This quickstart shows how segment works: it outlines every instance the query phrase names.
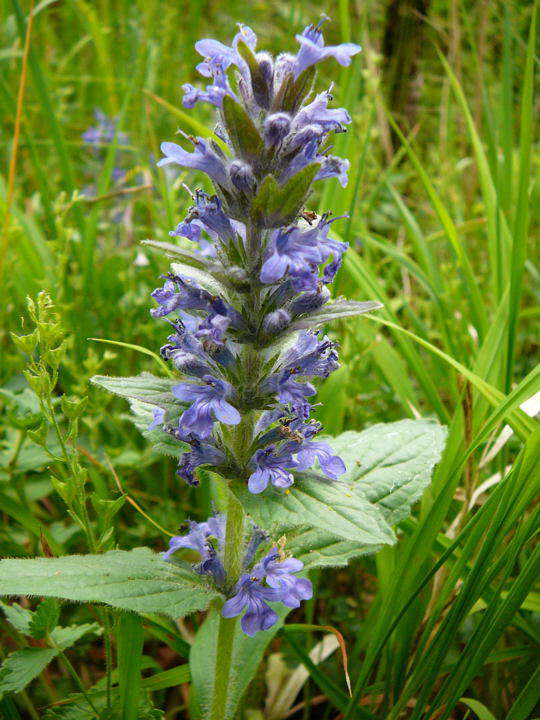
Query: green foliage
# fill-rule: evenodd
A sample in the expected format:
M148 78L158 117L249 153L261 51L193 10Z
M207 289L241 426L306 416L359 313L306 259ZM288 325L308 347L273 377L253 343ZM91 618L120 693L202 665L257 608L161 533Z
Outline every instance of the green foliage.
M194 611L205 609L213 598L219 595L189 570L163 560L146 548L139 548L129 551L114 550L102 555L67 556L60 558L48 558L29 560L1 559L0 595L17 595L21 594L54 597L76 602L103 603L119 609L143 613L160 613L176 619Z
M32 647L17 651L9 655L0 668L0 698L5 693L17 693L24 689L27 685L41 673L44 669L58 654L58 650L49 648L40 648Z
M341 369L320 385L318 417L352 457L359 440L363 462L375 462L381 446L369 437L406 416L425 429L416 447L424 468L415 476L412 450L397 476L380 462L375 475L354 476L351 506L345 491L329 507L341 533L352 529L363 503L378 510L398 541L368 558L381 545L338 538L327 527L291 529L283 509L274 506L269 524L287 531L287 550L303 559L319 593L294 619L336 626L345 636L356 705L348 700L337 657L309 665L314 639L308 634L245 649L233 666L239 694L249 686L236 711L245 720L265 706L265 663L257 675L257 659L279 649L290 672L299 661L309 667L310 679L296 701L309 707L315 693L328 697L314 713L383 718L466 715L525 720L538 714L537 629L534 624L534 499L538 491L536 421L518 408L526 401L533 416L539 379L535 350L540 275L533 242L538 232L538 143L534 135L536 54L534 4L446 3L434 0L427 11L415 77L409 78L401 58L416 33L404 32L392 59L384 58L388 2L329 4L326 41L359 41L365 50L334 86L335 104L347 106L354 121L345 134L335 136L335 151L352 161L348 188L309 182L280 198L319 210L350 214L331 229L351 244L334 293L381 302L376 321L359 323L337 303L330 339L340 342ZM146 517L173 534L185 519L203 519L224 500L217 484L205 475L198 490L179 486L173 470L181 447L158 429L148 432L153 410L149 392L160 407L159 394L176 380L158 354L164 327L148 318L149 295L163 266L153 249L168 253L178 263L192 263L192 244L168 235L192 201L177 179L155 169L159 140L181 129L211 138L208 107L186 114L179 101L179 82L201 82L191 68L199 59L192 47L197 37L229 38L232 17L251 25L271 50L295 49L293 34L320 15L316 4L91 3L35 3L12 201L7 226L0 229L0 290L4 320L0 333L0 555L14 560L42 555L38 568L71 561L64 557L143 545L160 550L166 537ZM119 622L98 581L98 608L64 603L61 621L46 638L32 639L29 626L47 627L47 604L1 605L1 640L8 672L0 676L13 689L0 700L0 716L15 720L96 718L120 718L122 713L117 658ZM214 611L177 625L167 614L172 588L156 608L161 587L152 575L155 559L143 573L159 594L134 600L155 609L144 613L144 654L134 654L131 678L142 674L146 655L156 659L140 682L139 718L161 717L154 705L185 714L176 685L191 682L186 659L193 639L194 692L204 706L211 681ZM7 208L9 163L29 6L17 0L0 0L0 97L4 166L0 174L0 216ZM98 160L80 141L96 106L119 119L116 136ZM274 99L273 110L287 109L312 89L315 71L311 68ZM430 417L449 427L445 450L421 499L442 439ZM228 278L215 278L201 261L199 280L237 292ZM53 574L33 579L34 596L44 598L43 583L63 580ZM393 105L392 77L396 67L405 104ZM258 201L265 210L276 187L269 177ZM402 11L394 23L398 32L420 14ZM57 648L64 650L84 681L80 687ZM134 387L146 371L154 377L155 389ZM329 87L331 74L322 63L317 87ZM321 505L317 491L306 499L316 516ZM125 183L113 181L114 165L125 168ZM48 664L53 684L42 683L38 672ZM255 74L252 53L240 42L239 49ZM313 326L323 326L329 317L314 313ZM121 131L130 134L126 147L117 142ZM165 577L184 570L168 563ZM238 143L258 139L238 132Z
M231 691L227 698L227 704L223 711L223 720L233 720L236 716L239 704L249 684L254 678L266 648L275 636L282 624L288 611L284 607L279 611L280 619L273 627L250 638L242 632L238 623L236 625L233 644L230 683ZM217 644L219 621L219 613L211 610L198 633L190 653L190 664L194 693L192 699L192 712L194 717L209 718L212 709L213 689L216 663L223 661L218 654Z

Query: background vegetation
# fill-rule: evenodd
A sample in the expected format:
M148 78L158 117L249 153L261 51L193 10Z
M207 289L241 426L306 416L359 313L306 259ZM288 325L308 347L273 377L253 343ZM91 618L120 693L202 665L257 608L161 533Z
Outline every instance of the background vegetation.
M326 32L328 42L356 41L365 49L358 60L342 71L332 93L353 117L352 130L336 139L337 150L351 160L350 183L344 192L337 183L312 197L312 209L350 215L334 227L352 244L335 290L355 299L380 299L386 306L374 318L343 321L337 329L343 367L320 387L320 418L330 434L404 417L433 416L449 426L448 445L431 486L411 519L400 525L400 544L342 569L314 575L315 598L290 620L337 628L346 640L353 692L350 702L338 653L306 657L322 634L288 631L274 640L271 659L251 687L243 706L246 719L269 718L466 718L522 720L539 716L538 623L539 597L533 587L540 568L534 541L539 515L533 504L540 480L536 413L539 270L533 238L538 236L538 150L534 134L534 73L537 68L533 2L473 0L385 0L310 2L42 0L33 9L23 0L0 0L1 211L0 292L3 324L0 334L0 555L20 557L148 546L159 551L184 520L206 518L214 498L211 480L195 490L177 482L174 463L154 453L132 425L123 402L88 384L92 374L128 375L159 368L154 355L163 341L163 326L149 317L150 297L165 260L139 244L145 238L164 240L191 203L180 178L156 169L160 141L173 139L177 128L203 135L211 117L203 106L187 114L180 105L180 84L196 80L194 41L208 35L228 42L239 20L251 26L271 51L296 50L294 35L325 10L333 19ZM62 651L25 691L0 699L0 718L84 718L89 708L61 702L83 688L102 693L105 659L127 650L109 646L109 612L65 605L61 624L98 622L66 653ZM194 628L149 617L144 626L144 653L136 656L135 675L142 671L144 691L168 719L187 717L189 644ZM80 136L94 121L95 107L119 121L115 140L90 148ZM29 638L1 618L2 654L45 642ZM288 696L282 684L300 662L306 663L310 678L296 676ZM31 333L39 323L39 347L10 335ZM66 478L77 479L78 497L65 500ZM26 300L43 290L51 295L29 309ZM133 676L113 677L124 696ZM318 84L330 84L323 65Z

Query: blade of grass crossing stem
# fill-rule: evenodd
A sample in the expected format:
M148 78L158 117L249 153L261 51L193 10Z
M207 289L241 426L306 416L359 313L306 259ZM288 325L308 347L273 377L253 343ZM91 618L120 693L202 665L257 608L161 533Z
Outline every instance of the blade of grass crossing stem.
M448 211L444 205L429 177L428 173L390 113L386 111L387 118L398 136L418 174L426 192L450 242L462 271L464 288L469 302L470 314L480 337L485 333L488 323L485 307L472 266L461 242L455 225Z
M34 85L42 106L44 116L49 126L53 142L57 152L65 188L70 195L76 188L75 181L68 150L64 140L61 128L53 108L53 102L35 50L30 46L28 61ZM12 0L16 20L20 36L24 42L26 20L22 9L19 0ZM80 206L74 205L74 214L80 233L84 235L84 217Z
M427 585L437 572L452 555L459 546L479 524L480 520L488 521L488 514L493 506L496 493L500 492L500 488L496 488L495 493L491 496L483 507L484 512L473 515L458 537L424 575L400 609L396 612L400 599L407 592L395 581L393 585L393 591L397 596L396 600L388 597L382 609L377 609L377 615L370 634L370 642L356 682L352 697L342 720L348 720L354 716L354 709L364 690L368 678L374 665L399 623L418 595ZM407 569L407 564L402 562L403 567ZM366 623L369 625L370 616L368 616ZM421 567L420 563L415 567Z
M532 127L533 115L533 81L534 69L533 62L536 34L536 18L537 6L534 6L529 36L522 93L520 127L519 171L516 210L513 231L513 242L511 258L509 310L510 309L508 336L506 389L509 389L512 381L515 357L516 331L519 313L525 263L527 258L527 250L529 215L529 189L533 135Z
M478 375L432 344L409 331L387 320L367 314L363 317L377 321L402 333L413 339L419 344L444 360L460 373L466 377L482 394L492 405L496 405L504 400L504 394L478 376ZM537 428L537 423L520 410L513 410L509 417L509 422L517 434L523 439Z
M106 339L94 338L87 338L92 341L123 347L134 350L153 358L168 377L174 377L173 373L160 356L145 347L134 344Z
M490 514L487 532L483 534L479 555L475 558L471 571L466 576L448 612L434 635L432 633L437 617L432 615L419 644L419 650L413 664L414 669L403 694L393 710L389 718L396 718L412 696L416 697L416 705L410 720L419 720L429 700L452 639L491 579L490 569L494 557L499 557L495 549L503 544L506 531L505 517L513 497L517 494L526 477L514 477L515 473L504 482L504 490L494 514ZM458 567L461 571L466 569L465 559L473 556L475 547L480 538L472 535L465 544ZM447 598L455 589L456 567L445 584ZM508 576L513 566L512 558L517 551L513 548L512 555L503 566ZM448 677L454 678L461 662L460 658ZM429 638L429 646L424 654L423 649ZM437 706L434 701L430 705L432 710ZM453 700L457 702L462 691ZM467 654L463 652L461 659ZM505 584L502 580L500 587Z
M540 665L532 675L512 706L507 715L506 720L527 720L538 702L540 701Z
M133 613L121 612L118 622L117 631L118 676L120 700L120 717L124 720L137 720L141 680L141 670L143 643L143 626L141 617Z
M349 249L344 259L343 274L348 276L361 291L367 293L372 297L381 301L385 307L379 312L396 321L394 328L398 329L397 318L391 309L390 301L371 269L360 257L353 247ZM441 400L435 384L422 359L412 344L398 332L392 332L393 335L403 354L417 378L424 391L425 395L441 421L448 422L449 414Z
M520 607L523 601L536 581L540 572L540 546L536 546L518 576L512 582L507 595L499 604L492 603L493 612L485 611L481 621L464 652L460 656L454 672L448 676L433 703L432 707L438 707L437 702L446 704L446 709L441 720L449 718L452 709L457 703L461 694L480 670L486 658ZM524 548L518 543L517 535L512 544L514 548L506 563L507 571L504 579L507 580L520 551Z
M494 294L496 301L500 300L508 281L508 269L510 265L510 255L512 251L512 240L507 221L503 213L497 189L491 173L489 164L482 141L474 123L463 89L444 56L439 51L439 58L449 78L452 89L464 118L474 151L486 214L488 233L488 248L492 273L494 280Z

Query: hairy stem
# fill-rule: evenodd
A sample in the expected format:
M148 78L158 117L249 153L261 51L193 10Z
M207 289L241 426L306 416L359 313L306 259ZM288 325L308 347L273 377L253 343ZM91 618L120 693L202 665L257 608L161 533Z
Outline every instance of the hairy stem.
M237 623L237 618L227 619L220 616L217 646L213 701L212 703L211 720L220 720L224 715L228 694L234 637ZM243 509L231 492L229 492L227 507L227 514L225 542L224 566L229 584L234 584L239 577L242 569L244 517Z

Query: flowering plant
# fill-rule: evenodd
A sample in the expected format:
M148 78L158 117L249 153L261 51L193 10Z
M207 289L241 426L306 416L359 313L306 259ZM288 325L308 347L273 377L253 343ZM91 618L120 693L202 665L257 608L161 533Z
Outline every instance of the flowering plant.
M349 162L329 153L331 134L344 132L352 120L345 109L333 107L331 89L313 95L316 64L330 57L345 67L361 48L349 43L326 47L320 22L298 35L299 53L273 57L257 50L257 39L251 29L241 25L230 46L206 38L195 45L203 59L196 69L209 81L204 89L185 84L183 102L188 109L203 101L217 108L218 124L205 138L183 135L184 145L164 141L159 166L176 165L206 174L208 190L196 189L186 218L169 234L179 242L146 241L173 258L172 267L152 295L155 305L150 314L168 325L169 336L160 351L167 378L146 373L130 378L95 377L93 382L130 400L136 424L157 450L178 457L177 476L190 485L199 485L202 467L220 482L222 507L204 522L191 521L185 533L172 537L167 552L158 555L146 549L47 559L2 561L1 594L32 593L88 602L103 602L116 609L168 615L172 620L211 607L190 649L193 717L215 720L234 717L240 699L256 671L265 648L291 610L312 597L313 589L307 574L311 568L344 565L351 559L396 541L392 526L402 520L428 483L445 435L438 424L423 420L377 425L362 433L348 432L335 439L321 437L322 425L312 417L316 390L312 380L327 377L339 367L337 344L320 329L331 321L378 309L379 302L332 299L329 288L340 267L348 244L333 235L335 219L329 211L319 216L305 207L313 185L334 178L345 186ZM196 563L186 562L196 552Z

